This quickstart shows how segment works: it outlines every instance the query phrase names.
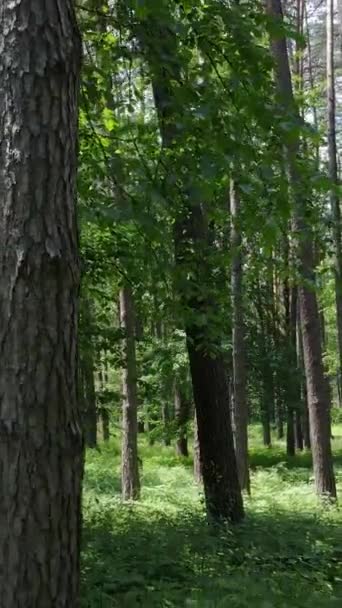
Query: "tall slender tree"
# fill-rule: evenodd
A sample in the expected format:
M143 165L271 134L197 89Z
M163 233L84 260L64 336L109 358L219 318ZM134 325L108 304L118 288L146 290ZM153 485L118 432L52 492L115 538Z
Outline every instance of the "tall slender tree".
M188 312L184 318L198 428L203 482L208 515L211 519L238 522L243 518L244 512L238 477L229 410L229 396L225 361L220 351L220 340L215 329L215 304L211 298L212 286L212 272L208 263L210 256L210 247L205 212L200 202L191 196L191 189L186 179L176 193L171 179L167 181L168 195L177 196L179 205L175 214L174 233L175 254L177 271L177 291L183 310ZM154 97L164 151L170 156L178 153L178 140L183 134L177 128L180 116L186 111L190 117L190 108L180 106L175 87L182 87L182 78L176 37L174 33L172 18L164 2L140 21L137 32L150 68ZM209 325L206 330L201 322L204 317Z
M80 39L71 1L3 0L0 4L0 254L1 277L0 282L0 337L1 357L0 380L0 492L0 571L1 607L6 608L34 607L39 608L76 608L79 604L80 503L83 463L83 445L80 416L77 400L77 326L79 278L78 244L75 214L75 195L78 88L81 50Z
M307 388L313 461L316 489L318 494L328 494L333 497L337 496L331 450L330 429L329 397L323 369L319 313L315 286L315 273L312 231L307 219L307 197L306 184L302 182L298 166L300 154L300 141L297 127L302 123L294 100L285 33L271 34L271 48L274 60L275 79L279 103L283 111L297 124L296 134L283 135L286 161L293 208L293 229L296 240L296 254L300 281L298 287L300 318L303 340L304 360ZM270 17L282 26L283 22L283 14L281 0L267 0L267 10Z
M329 175L332 186L330 192L330 198L335 260L335 283L336 315L337 335L339 359L339 387L341 387L342 373L342 252L341 229L341 220L340 201L336 189L339 182L338 175L336 138L336 103L335 80L335 73L334 12L335 5L334 0L327 0L327 17L326 21L327 43L327 109L328 159Z
M235 445L240 487L250 493L250 483L248 461L248 410L246 384L245 337L243 303L243 270L241 226L240 199L237 182L231 179L230 190L231 237L232 258L231 281L232 305L232 352L233 374L233 389Z
M126 285L120 289L120 321L123 332L123 360L122 383L123 400L122 407L122 459L121 463L122 481L122 496L124 500L137 500L140 496L140 485L138 461L138 427L137 414L138 406L135 337L135 325L134 302L131 286Z

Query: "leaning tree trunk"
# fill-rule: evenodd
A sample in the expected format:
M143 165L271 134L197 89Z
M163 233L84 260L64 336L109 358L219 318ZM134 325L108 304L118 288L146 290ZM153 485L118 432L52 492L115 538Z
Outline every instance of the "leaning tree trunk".
M135 324L134 305L132 291L129 286L124 286L120 291L120 319L121 327L124 333L123 340L123 357L122 388L123 392L122 415L122 459L121 463L122 481L122 496L124 500L137 500L140 496L140 485L138 461L138 447L137 442L138 432L137 411L138 407L137 388L136 365L135 338Z
M334 0L327 0L327 111L328 133L328 159L329 175L332 186L330 193L330 200L332 219L334 248L335 252L335 289L337 338L339 357L339 377L338 382L340 387L342 382L342 252L340 200L335 188L339 185L337 159L336 134L336 105L335 82L334 47Z
M177 290L185 316L184 320L197 420L201 457L203 482L208 516L216 521L221 520L240 521L244 515L241 491L239 485L231 424L229 416L229 397L224 359L220 351L220 342L215 333L215 303L211 297L213 280L209 262L210 254L205 216L201 204L190 197L186 176L180 189L175 190L172 178L166 180L167 195L172 201L177 200L179 204L175 212L174 237L177 272ZM174 85L181 86L177 41L172 28L165 26L163 10L154 17L149 16L138 24L137 32L151 69L154 98L159 121L162 143L169 156L174 152L179 155L177 138L184 136L177 130L180 115L186 112L190 121L191 108L180 105L179 91L174 94ZM204 337L201 321L204 317L208 322L208 326ZM156 36L150 36L151 31L156 32ZM182 178L182 173L178 173L178 180ZM184 155L184 170L187 160Z
M337 495L333 467L330 434L329 396L324 375L321 344L319 314L316 292L314 287L315 279L313 248L313 240L310 226L307 221L307 192L303 192L303 186L298 166L298 159L300 151L300 144L299 135L295 136L292 131L290 137L284 136L284 141L289 180L293 203L293 229L297 239L297 259L301 280L298 290L301 325L302 329L305 371L306 375L313 461L316 489L318 494L328 494L333 497ZM287 51L286 39L284 34L279 34L270 41L275 64L275 75L279 98L285 114L295 116L299 125L300 120L293 96L292 84ZM283 23L281 0L267 0L268 13L279 22Z
M242 247L241 228L240 198L237 185L232 179L230 190L231 237L232 257L231 283L232 303L232 352L233 374L233 400L234 406L233 411L235 435L235 447L240 487L250 493L250 481L248 461L248 410L246 386L247 379L246 374L245 345L244 315L243 308L243 274L241 245Z
M2 608L67 608L79 606L80 505L83 464L83 442L77 396L77 327L79 282L78 245L75 208L76 186L77 104L81 45L71 2L28 0L1 0L0 7L0 280L0 337L1 355L0 378L0 484L1 490L0 513L0 603Z

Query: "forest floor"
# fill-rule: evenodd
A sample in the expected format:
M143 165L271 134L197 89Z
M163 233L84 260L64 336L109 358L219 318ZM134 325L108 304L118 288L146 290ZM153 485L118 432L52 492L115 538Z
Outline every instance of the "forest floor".
M252 496L245 499L246 518L243 524L233 529L213 529L206 522L201 494L192 477L192 463L190 458L180 462L175 456L173 449L159 446L147 447L142 439L140 454L143 460L142 477L142 501L135 505L125 505L120 502L119 447L115 438L107 445L100 444L100 451L88 451L85 476L82 578L82 608L330 608L342 606L342 508L318 502L314 495L310 455L305 452L292 459L286 459L283 444L276 442L272 449L262 448L257 429L252 428L251 444ZM334 428L334 455L339 494L342 504L342 426Z

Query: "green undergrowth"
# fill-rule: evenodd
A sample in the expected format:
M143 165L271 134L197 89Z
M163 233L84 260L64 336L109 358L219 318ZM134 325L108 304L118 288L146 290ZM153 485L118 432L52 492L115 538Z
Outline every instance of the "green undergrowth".
M114 438L108 446L100 445L100 451L88 451L85 478L82 577L82 608L250 608L333 608L342 607L342 512L339 507L317 501L313 489L310 454L304 453L288 461L284 453L284 446L279 442L269 449L261 447L258 431L251 429L252 497L245 498L246 518L243 524L232 529L228 527L216 529L207 524L200 489L193 483L191 458L181 461L174 456L173 449L158 445L150 447L141 442L140 451L142 462L142 500L136 504L122 504L120 499L119 444ZM342 501L342 425L334 429L334 452L339 490Z

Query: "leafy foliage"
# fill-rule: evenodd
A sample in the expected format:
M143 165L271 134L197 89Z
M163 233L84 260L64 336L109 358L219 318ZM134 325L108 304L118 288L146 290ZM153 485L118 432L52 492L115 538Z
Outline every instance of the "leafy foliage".
M342 584L340 571L342 534L340 511L335 507L320 506L314 498L309 457L305 454L288 461L284 455L284 446L280 443L270 450L261 448L259 430L253 426L251 455L252 475L252 496L247 502L247 521L237 529L214 530L207 525L199 491L192 480L191 461L179 463L170 448L140 446L143 463L143 498L139 505L122 505L119 495L118 463L119 451L116 441L102 448L100 452L88 454L85 484L84 508L83 593L82 608L137 607L193 608L226 607L286 608L290 605L294 608L329 608L340 605L342 597ZM340 425L334 429L338 481L342 483L342 429Z

